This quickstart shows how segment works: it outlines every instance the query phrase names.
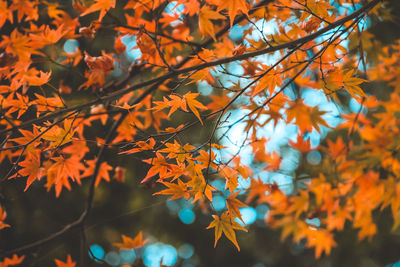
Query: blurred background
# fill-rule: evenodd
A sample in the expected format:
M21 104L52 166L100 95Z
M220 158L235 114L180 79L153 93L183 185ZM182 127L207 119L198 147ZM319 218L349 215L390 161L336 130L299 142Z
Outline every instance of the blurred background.
M275 266L400 266L400 232L391 232L392 221L388 209L376 214L375 220L378 224L378 234L368 241L357 242L357 231L347 225L344 231L336 234L337 247L333 249L332 254L315 261L314 251L305 248L305 242L293 243L290 239L281 241L279 229L271 229L265 221L268 210L267 206L254 203L240 210L249 233L237 232L238 241L241 248L240 252L223 236L214 249L214 230L205 230L211 220L211 216L184 199L168 201L166 196L152 196L162 188L151 184L141 185L140 182L145 176L149 166L140 161L152 156L142 152L133 156L116 156L115 151L108 151L106 159L112 166L126 167L125 182L121 183L113 180L109 183L101 183L96 190L93 210L87 222L86 230L90 249L96 258L102 259L105 263L92 261L89 266L120 266L125 265L158 267L161 260L164 265L189 267L200 266L247 266L252 267ZM65 189L57 199L53 191L47 192L43 185L44 181L34 183L27 192L23 192L25 185L24 179L13 179L0 186L0 200L8 214L7 221L12 227L0 231L0 245L3 250L12 249L42 238L60 229L80 215L85 204L88 187L87 180L80 186L74 184L70 192ZM296 185L291 178L302 174L318 175L323 155L317 149L304 155L288 147L288 139L293 141L297 138L296 128L280 124L275 128L269 123L262 134L269 139L268 150L278 152L283 158L280 171L260 177L265 181L275 181L289 195ZM29 266L55 266L53 258L64 260L69 253L76 262L80 256L80 229L76 229L39 248L28 253L32 260ZM300 95L309 106L319 105L321 109L329 112L325 118L330 126L336 126L341 122L340 113L358 112L360 104L343 96L340 103L328 102L322 92L311 90L301 90ZM99 30L94 40L70 39L56 47L55 53L73 53L77 48L99 54L101 50L112 50L116 33L110 29L104 28ZM394 43L400 36L400 1L392 0L388 3L394 19L390 21L369 21L370 31L382 45ZM132 35L122 38L128 49L120 57L116 71L109 76L117 81L140 54ZM121 250L111 244L121 241L121 233L134 238L140 230L148 240L144 247L134 250ZM82 83L82 78L74 72L51 65L41 64L43 69L52 69L54 76L52 82L57 84L56 78L67 78L69 87L76 88ZM195 128L181 136L182 142L201 143L210 132L207 128ZM310 139L313 147L324 144L325 136L331 138L341 133L325 128L319 133L313 132L303 138ZM383 84L377 86L373 84L364 90L379 97L384 97L390 89ZM240 143L244 126L239 123L230 133L231 143ZM105 134L107 129L98 120L86 134L93 138L100 133ZM239 44L244 26L234 26L228 36ZM90 92L80 91L71 95L69 101L80 101L90 97ZM224 199L220 196L215 196L212 203L217 211L226 209ZM201 82L196 89L205 96L212 93L213 87ZM224 181L216 179L210 183L224 193ZM5 161L0 167L0 172L3 177L11 166ZM251 163L251 151L243 150L240 155ZM228 68L231 72L240 74L240 66L232 64ZM375 51L382 47L371 47L367 52L373 61ZM180 12L175 2L171 2L170 12ZM249 186L249 181L241 180L240 186L243 190ZM0 35L7 35L12 30L2 27ZM240 116L240 111L232 110L232 116ZM232 153L236 150L227 142L221 144L229 146ZM118 15L118 6L122 6L122 0L117 6L114 15ZM286 94L290 96L294 93L287 89ZM78 67L84 70L83 61ZM230 77L228 82L237 82ZM192 85L190 90L195 91L196 87ZM318 219L311 222L318 225ZM85 27L85 19L80 22ZM255 171L260 167L253 165ZM145 75L138 79L147 79Z

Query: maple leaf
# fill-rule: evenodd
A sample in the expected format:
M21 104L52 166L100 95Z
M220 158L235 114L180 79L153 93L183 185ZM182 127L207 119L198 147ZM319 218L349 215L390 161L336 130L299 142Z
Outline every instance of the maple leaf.
M123 40L121 40L123 36L122 35L117 37L114 44L114 48L117 54L122 54L126 49L126 45L121 41Z
M200 95L200 93L193 93L189 92L185 94L184 97L186 100L187 104L192 112L194 113L201 123L203 125L200 115L197 109L207 109L207 107L205 106L200 102L194 99Z
M29 36L31 39L35 47L37 47L41 48L47 45L54 44L58 42L58 41L68 32L64 31L64 25L62 25L55 30L51 30L49 26L44 26L43 24L43 29L41 26L40 29L31 29L32 33ZM40 32L36 34L35 32Z
M288 236L293 235L293 239L297 242L306 237L309 231L307 224L303 221L297 221L292 218L293 217L287 216L285 216L275 221L273 220L269 220L269 223L275 225L273 226L277 226L282 227L281 237L281 241L287 238Z
M0 47L4 49L5 47L5 51L14 55L18 57L19 59L20 60L25 62L29 61L31 55L33 54L37 54L39 53L35 49L31 47L31 41L29 37L21 33L16 29L15 29L7 36L3 35L2 37L2 41L0 43Z
M152 165L154 165L148 170L146 177L140 182L143 183L147 181L147 180L156 175L159 174L160 179L165 179L163 178L169 177L169 175L168 171L171 170L171 165L166 161L164 156L162 156L158 151L156 154L156 158L147 159L142 161Z
M224 94L220 96L214 95L209 95L209 96L212 100L207 106L208 109L212 111L216 111L223 108L229 103L230 99L227 95Z
M269 115L268 119L261 125L265 125L267 124L271 121L273 121L274 127L276 127L279 121L282 120L283 120L283 114L279 111L280 109L280 107L277 108L273 106L270 106L270 109L266 111L265 110L265 114Z
M156 143L154 139L155 138L150 138L147 143L144 141L139 141L134 144L138 147L136 147L126 151L121 152L118 154L132 154L137 153L142 151L151 150L155 147L154 146Z
M26 112L33 103L29 101L29 97L27 96L22 95L18 93L14 94L15 93L10 93L7 97L4 102L4 108L9 108L6 114L10 114L14 112L18 111L17 118L18 119ZM17 96L17 99L14 99L14 95Z
M25 15L24 21L35 20L37 20L39 16L38 11L38 2L33 1L19 0L14 0L9 8L13 11L17 11L17 14L18 22L21 22L22 19Z
M327 113L327 112L319 110L318 106L310 107L304 104L302 98L292 104L290 108L287 109L287 121L290 122L295 120L297 125L303 134L306 130L311 131L313 127L320 133L320 125L322 125L329 128L329 127L325 120L321 116Z
M347 152L347 147L343 140L341 136L340 136L336 139L336 143L331 140L327 140L329 152L332 157L333 160L335 160L341 156L345 156L346 150Z
M102 86L105 82L105 76L113 71L114 67L114 60L111 54L107 54L102 50L102 56L94 57L88 55L85 50L85 55L84 60L88 67L89 67L89 71L85 71L85 76L88 80L79 87L78 89L84 88L93 87L93 90L100 86Z
M26 130L20 129L19 131L22 135L22 137L11 139L11 141L15 142L20 145L27 145L26 149L25 150L29 153L35 152L36 151L36 147L40 144L39 140L34 141L32 142L39 134L37 127L33 127L33 132Z
M265 170L271 171L278 170L282 161L282 157L275 151L271 152L273 153L266 154L263 160L264 162L268 164L264 169Z
M103 50L102 52L102 56L94 57L90 56L85 52L84 62L88 65L89 69L101 72L104 74L111 72L114 67L114 61L112 57L112 54L106 54Z
M48 148L49 149L57 148L72 141L73 136L75 131L73 127L73 121L71 120L64 120L64 123L63 128L56 125L49 129L46 133L42 135L42 138L48 141L52 142ZM44 126L43 128L39 129L44 131L46 129ZM50 125L50 123L47 124Z
M239 10L241 11L248 16L249 7L247 2L245 1L247 0L222 0L219 5L217 10L218 12L226 8L228 8L228 12L230 21L230 25L232 28L234 19Z
M54 260L57 266L58 267L75 267L76 265L76 263L72 261L72 259L70 255L68 253L67 260L66 262L62 262L61 260L55 259Z
M72 156L68 158L61 156L57 157L53 157L52 160L56 162L52 163L50 161L46 162L48 166L47 169L47 182L46 186L48 190L54 185L55 185L56 194L57 198L60 194L63 186L70 190L71 188L70 184L68 180L70 177L74 181L80 183L80 179L81 177L80 172L85 169L84 165L81 163L81 159L76 156Z
M350 93L352 97L356 98L356 95L364 97L368 97L367 96L364 92L358 85L362 83L366 82L366 80L356 77L353 77L354 70L352 70L348 72L343 76L343 82L344 86L349 93Z
M307 0L306 3L307 5L306 12L303 12L302 17L299 19L302 20L312 15L313 14L314 16L318 16L318 20L320 20L319 18L325 19L329 17L328 9L335 9L330 4L323 1L309 0Z
M199 13L199 33L204 36L207 35L211 36L215 41L215 35L214 26L211 20L213 20L224 19L225 17L219 13L215 11L211 10L211 9L208 5L204 5L201 9Z
M7 216L7 213L6 212L0 204L0 230L4 228L10 227L10 225L5 223L4 222Z
M174 139L174 143L166 143L167 148L158 151L164 153L170 153L166 156L169 158L176 158L178 163L182 163L183 162L187 159L191 159L191 151L196 148L192 145L186 144L182 146L175 140Z
M207 168L208 166L212 167L216 169L217 168L217 164L214 163L215 158L216 160L216 156L213 151L214 150L210 150L211 154L211 155L207 152L203 150L200 150L199 152L200 154L197 158L196 156L196 160L201 163L202 164L200 164L202 168Z
M225 189L229 189L230 193L231 192L235 191L239 183L238 180L238 172L232 168L228 167L224 167L220 172L222 176L226 179Z
M20 78L21 83L27 87L23 89L23 94L27 93L28 87L26 86L40 86L46 84L49 80L51 75L51 71L47 73L43 72L44 71L39 71L34 68L30 68L29 70L25 71L21 71L14 77L16 78Z
M233 219L237 217L240 220L245 224L240 213L239 208L243 207L247 207L248 205L245 204L237 199L236 198L240 191L239 191L235 193L231 193L227 199L226 200L226 205L228 209L228 210L232 220Z
M113 170L112 169L112 168L107 162L103 161L100 165L98 173L96 178L95 185L97 187L102 179L103 179L108 182L110 181L109 171ZM92 159L94 160L87 160L86 162L88 165L89 166L82 175L82 177L93 175L95 167L97 163L97 159Z
M63 107L63 103L59 96L49 97L45 97L35 93L35 96L38 98L34 101L32 101L36 104L37 112L37 116L38 116L42 113L48 111L53 111L57 109L58 108Z
M59 7L58 3L50 3L46 1L44 1L47 6L47 12L50 18L58 19L62 19L63 14L65 14L65 12L63 10L59 9Z
M82 13L81 12L80 16L84 16L91 13L98 11L100 11L99 17L98 20L101 21L106 14L111 8L115 8L116 2L116 0L95 0L95 3L88 8Z
M309 139L306 141L303 135L299 134L297 137L296 143L289 140L288 142L290 146L299 151L304 153L305 152L309 152L311 149L310 139Z
M212 215L214 219L206 229L215 228L215 242L214 247L215 247L223 232L227 238L237 247L238 251L240 251L240 248L237 242L236 237L234 230L241 230L246 232L248 231L237 222L231 219L231 217L228 212L224 212L221 216L216 215Z
M186 201L187 200L191 197L190 196L187 189L187 185L184 183L179 179L178 179L176 185L175 183L163 182L161 183L163 184L168 187L168 188L161 191L153 194L154 195L172 195L172 196L169 200L179 199L180 198L185 197Z
M202 70L198 70L196 71L192 74L190 76L191 81L186 84L189 84L202 81L209 81L211 79L212 81L212 75L211 77L210 72L208 69L204 69Z
M69 145L65 147L62 149L63 153L67 153L72 155L75 156L80 159L84 157L89 150L89 149L87 146L86 142L85 142L81 140L73 140L71 145Z
M288 212L293 212L295 213L295 217L296 219L299 218L300 214L303 212L308 210L309 206L309 195L307 191L305 191L301 190L299 195L291 198L291 205L288 210Z
M172 113L173 113L179 108L187 112L188 111L186 105L186 99L184 98L179 97L178 95L172 95L174 94L168 96L171 98L169 99L165 97L164 96L163 101L154 101L155 107L154 107L151 109L159 110L170 107L171 108L167 116L170 117Z
M83 58L81 50L77 47L74 52L70 53L66 52L64 52L61 54L68 58L62 62L60 63L63 64L72 64L74 67L77 66L82 59ZM60 86L60 89L62 85L64 86L66 86L61 83ZM64 90L63 93L65 92Z
M335 229L339 230L343 230L345 223L346 220L351 220L352 218L351 214L350 213L350 209L347 207L339 207L339 208L335 210L334 214L330 215L326 218L327 229L329 230L333 230Z
M16 174L10 177L9 179L16 177L17 175L24 176L28 176L26 184L24 191L26 191L35 180L40 180L40 179L45 173L45 169L41 166L40 157L40 153L33 153L29 155L31 156L25 158L25 160L21 161L18 165L23 168L19 170Z
M179 126L175 128L173 127L168 127L163 130L166 132L171 133L180 131L184 126L182 123L180 126L179 124Z
M265 90L271 94L273 93L276 86L278 86L282 85L283 80L282 79L282 75L279 70L280 69L275 69L270 71L260 79L258 83L252 92L251 98L252 97Z
M127 236L123 235L122 236L122 243L115 243L112 245L119 247L123 249L135 249L143 246L147 241L147 239L143 240L143 234L141 230L136 236L135 238L131 238Z
M269 188L269 186L263 182L260 178L256 179L251 179L251 183L249 189L248 188L249 192L246 201L248 203L252 201L254 199L258 197L259 198L263 197L266 193Z
M5 257L3 261L0 261L0 267L6 267L11 266L18 265L22 263L25 257L24 255L22 256L18 256L17 254L13 254L12 258Z
M13 22L13 17L12 10L8 8L7 3L7 1L0 1L0 28L2 28L2 27L6 21L7 20L9 20L12 24Z
M334 241L333 234L330 232L326 230L319 229L319 230L314 229L310 229L308 232L307 239L307 247L315 247L315 254L316 258L319 258L324 250L326 254L330 254L331 248L334 246L336 246L336 242Z
M190 196L194 198L193 199L192 203L195 203L197 200L207 198L211 203L212 201L212 191L217 189L215 189L212 185L211 187L208 183L207 184L204 178L201 174L201 171L200 173L193 169L197 167L193 166L193 165L194 164L190 165L188 169L192 169L194 175L191 180L187 184L188 187L192 187L189 191Z
M187 111L186 104L186 99L184 98L180 98L179 96L175 95L170 95L171 100L168 101L168 104L171 108L169 114L168 112L168 117L179 108L180 108L185 111Z
M367 81L366 80L353 76L354 70L345 71L341 70L335 70L328 73L328 77L324 81L324 88L323 86L324 91L327 95L334 94L335 92L344 88L349 92L352 97L357 99L357 96L367 97L363 90L358 85Z

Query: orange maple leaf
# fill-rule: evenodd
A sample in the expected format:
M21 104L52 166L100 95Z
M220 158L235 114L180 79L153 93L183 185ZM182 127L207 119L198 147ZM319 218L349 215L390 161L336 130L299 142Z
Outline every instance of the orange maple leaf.
M190 197L190 196L187 189L187 185L184 183L179 179L177 184L174 183L164 182L161 183L163 184L168 187L168 188L161 191L153 194L154 195L172 195L172 196L169 200L179 199L180 198L185 197L187 201Z
M317 107L319 106L311 107L304 104L302 98L292 104L287 110L287 122L291 122L291 121L295 120L297 125L303 134L306 130L311 132L313 127L320 133L320 125L322 125L329 128L329 126L326 122L321 116L328 112L322 111Z
M68 158L60 156L58 157L53 157L52 159L56 163L47 162L47 182L46 186L49 191L51 186L55 185L56 195L57 198L60 194L63 186L70 190L71 188L70 184L68 179L70 178L78 183L80 183L81 176L80 173L86 167L81 163L81 159L77 156L72 156Z
M187 112L188 111L186 105L186 99L184 98L182 98L177 95L175 95L171 94L170 96L169 94L169 99L165 97L164 96L163 101L154 101L155 107L154 107L151 109L159 110L170 107L170 110L167 116L170 117L172 113L173 113L179 108Z
M98 173L96 178L95 185L97 187L101 180L102 179L103 179L108 182L110 181L109 171L113 170L112 169L112 168L108 163L104 161L100 165ZM97 159L92 159L94 160L87 160L86 162L89 166L82 175L82 177L93 175L96 163L97 163Z
M197 200L207 198L211 203L212 201L212 191L217 189L207 184L202 175L195 175L190 182L187 183L188 187L192 187L192 188L189 192L190 196L194 198L193 199L192 203L195 203Z
M121 152L118 154L132 154L137 153L142 151L151 150L153 149L156 142L154 139L155 138L150 138L147 144L145 141L139 141L134 144L138 147L136 147L126 151Z
M33 132L31 132L27 130L19 129L19 131L22 135L23 136L19 137L16 138L10 140L20 145L24 145L24 146L29 143L26 148L25 150L29 153L34 152L36 151L36 147L38 146L40 142L37 140L33 142L32 141L35 137L39 135L39 131L38 131L37 127L33 127Z
M157 152L155 158L152 158L142 161L152 165L154 165L148 170L146 177L140 182L142 183L146 182L149 179L154 176L158 174L161 180L162 179L169 177L169 170L171 170L171 164L167 163L167 162L164 156Z
M200 93L194 93L188 92L188 93L184 95L184 97L186 100L187 104L192 112L194 113L201 123L203 125L199 112L197 109L201 109L205 110L208 108L205 106L200 102L194 99L200 95Z
M0 206L0 229L6 228L11 226L10 225L5 223L4 222L7 216L7 214L5 210L4 211L1 205Z
M362 89L358 86L367 80L352 76L354 75L354 70L345 71L341 70L334 70L326 74L329 74L324 81L324 85L323 89L325 94L329 95L334 94L338 91L344 88L350 93L353 98L360 99L360 98L356 96L364 97L368 97L367 96Z
M13 23L13 14L12 10L7 7L7 1L1 1L0 4L0 11L1 9L0 16L0 29L3 26L7 19L8 20L12 23Z
M330 254L331 248L335 246L336 246L336 242L334 241L333 234L327 230L321 229L315 230L317 229L309 229L307 232L307 247L315 247L315 258L319 258L324 250L326 254Z
M245 224L242 218L241 214L239 210L240 207L245 207L249 206L245 204L237 199L236 198L240 191L237 192L233 193L232 192L226 200L226 205L228 209L228 210L232 220L233 219L237 217L239 219Z
M55 263L56 263L57 267L75 267L76 265L76 263L72 261L72 259L70 255L68 253L67 261L65 262L63 262L57 259L54 259Z
M224 19L225 17L216 11L211 10L210 6L204 5L201 9L199 13L199 33L204 36L207 35L211 36L215 41L215 35L214 26L211 20L213 20Z
M344 142L341 136L340 136L336 139L336 143L331 140L327 139L329 153L334 161L340 157L344 157L346 153L348 148Z
M223 232L227 238L237 247L238 251L240 251L240 248L238 244L236 239L236 235L234 231L234 229L241 230L246 232L248 231L237 222L232 220L230 214L229 216L229 212L225 212L220 216L216 215L212 215L214 219L206 229L215 228L215 242L214 247L215 247Z
M309 152L311 149L310 139L306 140L305 139L303 135L299 134L297 137L297 138L296 142L288 141L288 144L295 149L301 152Z
M81 50L78 48L76 48L74 52L70 53L64 52L61 54L66 57L68 58L60 63L62 64L72 64L73 67L77 66L82 59L83 58ZM60 87L61 89L62 84L61 82Z
M42 135L42 138L48 141L52 142L48 147L47 149L50 149L57 148L72 141L72 140L75 130L73 126L73 120L65 120L64 123L63 127L60 127L56 125L54 126ZM41 130L46 130L46 127L42 127ZM50 125L50 123L47 124Z
M251 179L251 183L249 188L248 189L249 192L246 201L247 203L251 202L254 199L258 197L259 198L263 197L269 188L269 186L263 182L260 178L256 179Z
M226 95L224 94L220 96L214 95L209 95L210 99L211 97L211 101L207 106L207 108L212 111L216 111L223 108L230 102L230 98Z
M232 28L234 19L239 10L241 11L248 16L249 6L246 1L247 0L223 0L219 5L217 10L218 12L226 8L228 8L228 13L230 21L230 25Z
M5 257L3 261L0 261L0 267L5 267L17 265L21 264L25 257L24 255L19 257L17 254L13 254L12 258Z
M255 87L252 93L251 97L253 97L259 93L265 90L271 94L273 93L276 86L279 86L283 84L282 75L279 70L280 69L275 69L273 70L272 70L261 78L258 83Z
M181 163L185 161L185 159L190 159L191 157L191 151L196 148L192 145L186 144L182 146L175 140L174 140L174 143L166 143L167 148L165 148L161 150L159 150L159 152L164 153L170 153L166 156L169 158L176 158L178 163Z
M54 30L49 27L48 25L37 28L34 26L30 29L34 32L29 35L29 36L34 44L35 47L41 48L47 45L54 44L58 42L58 41L68 32L64 30L64 25L62 25L56 29Z
M36 180L40 180L40 178L44 175L45 169L41 166L40 157L40 153L31 153L29 157L26 157L24 161L21 161L18 165L23 168L17 172L18 173L14 175L9 178L10 179L16 177L16 175L24 176L28 176L27 182L24 191L26 191L32 183Z
M121 54L126 50L126 46L127 45L123 44L122 40L121 40L123 36L121 35L117 37L114 44L114 48L117 54Z
M123 249L135 249L143 246L147 241L147 239L144 239L143 241L143 234L141 230L134 239L124 235L120 236L122 237L122 243L113 243L113 245L119 247Z
M101 21L106 14L111 8L115 8L116 2L116 0L95 0L95 3L88 8L82 13L81 12L80 16L84 16L91 13L98 11L100 11L99 17L98 20Z
M220 170L221 175L225 178L226 182L225 187L225 189L229 189L230 192L234 192L239 184L238 179L238 172L234 169L226 166Z

